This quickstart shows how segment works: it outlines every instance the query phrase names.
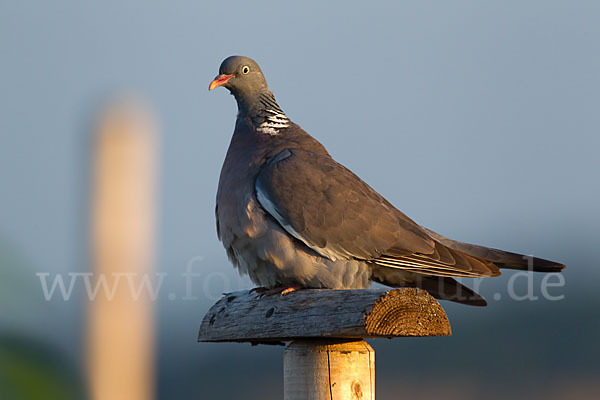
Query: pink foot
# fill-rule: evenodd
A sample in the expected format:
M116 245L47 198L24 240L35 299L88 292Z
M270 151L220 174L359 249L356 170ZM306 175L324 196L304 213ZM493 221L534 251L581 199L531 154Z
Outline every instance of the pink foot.
M255 288L250 291L250 293L255 292L261 295L258 297L269 296L279 294L283 296L301 289L302 287L299 285L292 286L280 286L270 289L262 287Z
M284 296L295 291L299 290L301 288L298 286L294 286L292 287L288 287L281 291L281 296Z

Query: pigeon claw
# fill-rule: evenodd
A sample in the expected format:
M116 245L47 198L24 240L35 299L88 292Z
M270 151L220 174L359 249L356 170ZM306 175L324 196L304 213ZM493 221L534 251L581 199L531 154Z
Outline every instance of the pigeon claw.
M269 290L268 288L264 287L255 287L249 291L249 294L256 293L263 293Z
M259 293L259 298L262 298L264 296L272 296L280 293L280 296L284 296L301 289L301 286L297 285L295 286L281 286L269 289L262 287L258 287L251 290L250 293L254 292Z

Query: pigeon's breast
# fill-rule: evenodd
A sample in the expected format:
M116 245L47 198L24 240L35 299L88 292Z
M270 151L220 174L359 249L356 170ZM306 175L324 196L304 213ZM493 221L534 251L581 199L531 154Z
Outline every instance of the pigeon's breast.
M322 257L287 233L262 207L258 201L253 188L247 188L245 192L241 187L231 188L226 185L220 185L217 212L217 222L220 238L232 263L237 267L242 274L247 274L256 285L270 288L278 286L293 285L316 288L367 288L370 283L370 268L366 263L355 260L341 260L335 261Z
M226 250L229 258L233 265L239 269L240 273L249 275L253 282L259 286L270 287L276 286L282 282L281 270L292 265L296 254L295 245L283 230L279 228L276 222L263 210L254 193L254 187L244 183L253 180L247 179L242 180L232 179L220 182L218 190L216 215L219 238Z

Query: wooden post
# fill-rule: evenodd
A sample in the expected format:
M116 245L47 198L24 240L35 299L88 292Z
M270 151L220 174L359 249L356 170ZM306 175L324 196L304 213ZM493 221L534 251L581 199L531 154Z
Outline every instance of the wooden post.
M149 400L154 397L153 342L153 301L140 285L137 294L124 280L134 277L136 283L148 278L153 271L156 163L156 132L150 113L142 106L133 101L120 100L111 105L101 120L96 140L93 182L92 231L92 261L97 295L89 306L88 333L88 370L90 391L89 398L93 400L107 399L116 400ZM112 287L112 292L108 293L106 287Z
M284 400L328 399L375 400L375 375L374 352L370 345L364 340L352 341L331 340L301 340L293 341L285 350L283 354L284 372Z
M434 336L449 336L451 331L447 316L437 301L424 290L406 288L390 290L377 289L361 290L328 290L318 289L302 290L286 295L263 296L248 290L227 294L214 305L205 316L200 327L199 341L212 342L250 342L254 344L274 344L293 341L284 351L284 400L374 400L375 371L374 366L374 351L362 338Z

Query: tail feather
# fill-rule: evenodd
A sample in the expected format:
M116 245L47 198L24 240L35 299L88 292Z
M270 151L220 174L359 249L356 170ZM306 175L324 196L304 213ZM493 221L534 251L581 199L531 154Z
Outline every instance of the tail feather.
M423 228L433 239L448 247L476 257L482 258L491 262L501 268L507 269L524 270L528 270L538 272L545 272L550 273L562 271L566 267L563 264L544 259L501 250L457 241L447 238L426 228Z
M471 289L463 285L454 279L449 277L424 277L417 280L414 286L428 291L434 298L451 301L467 305L476 306L487 306L486 300L480 295Z
M566 267L562 264L548 260L452 240L427 229L423 228L436 243L434 250L431 254L409 253L400 250L392 249L379 257L370 261L372 268L372 280L393 287L415 287L427 290L434 298L452 301L467 305L480 306L487 305L485 299L474 291L458 282L452 277L485 277L500 275L500 268L555 273Z

